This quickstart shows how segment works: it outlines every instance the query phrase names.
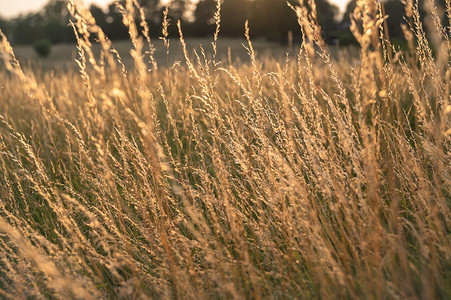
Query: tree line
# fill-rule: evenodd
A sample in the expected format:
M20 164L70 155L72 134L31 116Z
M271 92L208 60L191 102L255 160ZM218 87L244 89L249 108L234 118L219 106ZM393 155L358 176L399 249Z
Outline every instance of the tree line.
M243 36L245 20L248 20L252 36L264 38L271 41L286 42L291 31L294 40L300 40L300 32L295 13L288 6L286 0L222 0L221 15L221 34L225 36L238 37ZM46 6L39 12L26 14L9 20L0 18L0 27L14 44L27 44L46 39L53 43L66 43L74 41L73 29L68 26L70 17L66 7L66 1L60 0L50 0ZM176 20L181 20L185 36L202 37L212 35L215 29L215 23L214 14L216 10L217 0L200 0L192 9L190 0L173 0L169 10L169 17L172 21L169 30L170 35L177 36ZM338 8L327 0L315 0L318 14L318 21L321 26L323 36L328 41L334 41L338 40L343 44L356 42L349 31L349 15L355 6L356 0L351 0L341 20ZM122 22L122 17L116 5L112 2L105 10L93 4L90 10L97 23L111 40L128 39L127 29ZM160 0L137 0L144 9L153 37L160 37L164 6ZM388 29L392 37L401 37L402 33L400 25L403 21L404 7L400 0L386 0L384 3L386 12L389 16L387 20ZM292 5L296 5L297 0L288 0ZM445 0L437 0L444 8ZM118 1L124 3L124 0Z

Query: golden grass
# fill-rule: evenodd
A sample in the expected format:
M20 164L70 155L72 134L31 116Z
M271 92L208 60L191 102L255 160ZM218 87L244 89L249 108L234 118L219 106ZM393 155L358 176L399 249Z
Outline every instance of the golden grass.
M124 23L129 26L134 67L128 69L85 7L74 0L69 5L78 42L78 72L39 72L21 67L4 35L1 48L7 72L0 73L0 292L1 298L257 298L451 298L451 184L450 27L442 28L435 8L428 17L428 36L423 30L416 5L407 0L406 11L412 26L403 28L411 47L409 54L392 49L383 28L383 18L376 0L358 1L352 29L362 48L357 64L341 52L339 61L332 58L320 36L315 13L294 6L305 41L296 57L256 57L246 24L250 62L239 64L217 58L217 39L220 27L220 6L218 0L217 29L211 47L188 51L179 25L185 60L180 64L167 57L167 64L156 66L147 27L135 0L127 0L123 11ZM92 37L101 45L100 56L92 52ZM134 21L135 15L146 32L141 37ZM447 0L446 17L451 20L451 2ZM163 42L171 49L164 29Z

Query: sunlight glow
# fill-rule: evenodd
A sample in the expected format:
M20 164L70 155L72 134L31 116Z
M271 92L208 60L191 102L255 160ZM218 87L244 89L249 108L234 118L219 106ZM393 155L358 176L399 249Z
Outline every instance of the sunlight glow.
M30 12L37 11L43 7L46 4L48 0L22 0L16 1L4 0L0 0L0 16L10 18L18 16L20 14L25 14ZM106 7L113 0L85 0L87 4L95 3L102 7ZM348 0L329 0L335 4L339 7L341 12L343 12L347 4ZM193 0L193 2L197 2L200 0ZM169 0L162 0L163 3Z

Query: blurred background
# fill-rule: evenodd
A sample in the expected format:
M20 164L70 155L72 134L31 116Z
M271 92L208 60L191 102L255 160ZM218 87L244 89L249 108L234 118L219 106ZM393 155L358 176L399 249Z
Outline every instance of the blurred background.
M74 41L72 29L68 27L69 16L66 7L66 1L60 0L26 0L18 1L0 0L0 27L14 44L29 44L41 39L47 39L52 43L65 43ZM252 36L283 43L287 41L289 32L293 32L294 40L299 39L299 29L294 12L286 6L286 0L223 0L221 29L222 35L233 37L242 37L244 30L244 21L249 20ZM213 16L216 9L216 0L173 0L169 14L172 20L170 30L171 35L177 35L176 20L182 19L185 36L205 37L211 35L214 31L214 20ZM339 39L343 43L349 43L353 40L348 40L349 14L355 6L355 1L337 0L330 2L326 0L316 0L319 21L324 37L330 42L335 39ZM128 35L120 14L112 0L92 0L86 2L97 22L111 40L127 39ZM152 36L161 36L161 24L163 13L167 0L139 0L140 5L145 8ZM404 8L401 0L389 0L384 2L386 11L389 15L388 22L391 37L401 36L400 24L403 20ZM438 0L438 4L444 6L445 0ZM291 4L296 4L298 0L290 0Z
M0 0L0 28L15 48L19 58L44 58L49 56L48 61L68 61L73 55L73 45L75 41L73 30L69 25L70 16L66 8L67 0L24 0L20 1ZM285 49L288 43L300 44L301 36L295 13L287 5L285 0L222 0L221 17L221 35L225 51L231 44L241 48L241 42L235 41L244 36L244 23L248 19L252 38L257 42L256 47ZM170 37L178 37L177 20L181 20L185 39L196 41L211 38L215 30L214 14L216 10L216 0L173 0L169 12L170 23L169 31ZM331 3L327 0L316 0L318 19L325 41L331 45L349 46L357 43L350 31L350 14L354 9L356 0L335 0ZM129 49L127 28L122 24L122 17L113 0L89 0L85 1L97 23L111 40L120 48ZM394 44L403 47L401 24L404 20L404 6L401 0L385 0L383 4L388 15L387 24L389 34ZM158 45L157 37L161 36L163 12L168 0L137 0L145 10L150 29L150 33ZM445 0L435 0L438 6L445 7ZM292 5L298 4L298 0L288 0ZM419 0L420 10L426 0Z

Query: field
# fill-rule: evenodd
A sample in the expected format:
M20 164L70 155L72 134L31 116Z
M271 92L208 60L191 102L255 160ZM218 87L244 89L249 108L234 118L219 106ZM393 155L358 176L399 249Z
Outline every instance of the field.
M127 0L123 18L130 31L130 41L110 44L85 8L70 3L79 46L58 45L49 58L39 62L27 47L12 48L3 35L0 49L3 59L0 78L0 298L97 299L173 298L178 299L290 299L294 298L355 299L451 299L451 28L442 26L432 10L425 33L416 6L407 0L407 17L413 26L404 28L410 48L403 52L391 47L375 0L358 1L352 29L360 44L360 49L331 48L322 41L314 13L302 8L296 8L305 42L290 49L260 41L252 42L247 26L244 40L221 40L219 13L216 34L209 40L184 40L169 39L163 29L162 40L153 42L135 28L135 1ZM445 16L451 20L450 1Z
M77 70L78 66L73 62L77 57L77 50L74 44L58 44L53 46L50 55L44 58L38 56L32 46L26 45L13 46L17 58L23 65L46 70L57 69L70 69ZM230 38L222 38L217 41L217 50L218 60L228 62L230 50L231 59L233 63L248 63L250 59L248 52L244 46L248 42L244 39ZM183 63L184 59L184 54L179 39L172 38L168 38L169 44L169 52L168 56L163 40L158 40L152 41L155 52L153 56L158 66L165 67L172 67L175 62ZM288 53L292 55L297 55L299 48L299 44L290 49L290 46L263 40L252 41L254 49L258 57L263 61L267 56L283 58ZM113 46L118 52L125 66L130 68L134 66L134 61L130 54L130 50L134 48L130 41L125 40L123 41L114 41ZM211 55L212 50L211 47L212 38L186 38L187 50L191 53L195 50L199 51L202 44L205 51ZM101 51L101 45L97 44L93 44L92 51L97 57ZM148 45L144 45L143 52L149 51Z

